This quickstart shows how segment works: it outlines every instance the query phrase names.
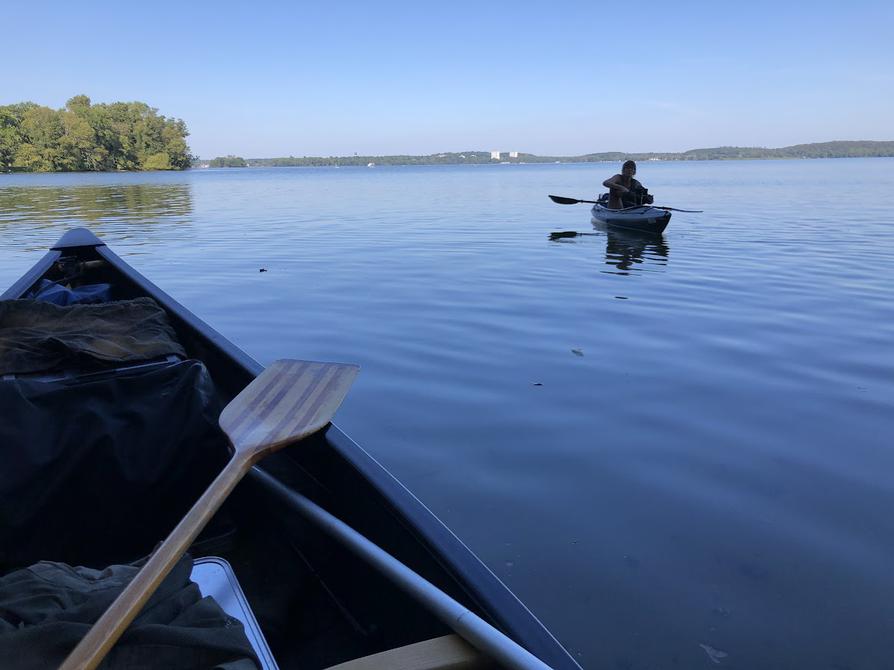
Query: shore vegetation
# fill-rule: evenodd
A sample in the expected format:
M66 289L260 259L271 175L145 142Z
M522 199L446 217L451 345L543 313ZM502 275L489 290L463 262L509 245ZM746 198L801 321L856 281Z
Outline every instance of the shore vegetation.
M441 165L519 163L564 163L617 162L630 159L638 161L655 160L674 161L711 160L782 159L861 157L894 157L894 141L835 141L830 142L795 145L781 148L742 147L722 147L694 149L683 152L652 152L638 153L610 152L592 153L574 156L543 156L520 152L501 152L498 159L486 151L447 152L427 155L363 155L322 157L318 156L295 156L268 158L219 157L209 161L196 160L194 164L212 167L284 167L367 166L371 163L378 165Z
M192 160L186 140L189 132L181 119L167 118L144 102L123 102L92 104L90 98L82 94L69 99L64 108L56 110L29 101L0 107L0 171L45 172L139 170L178 170L190 167Z
M244 158L232 155L226 155L228 156L218 157L208 161L208 167L247 167L247 163Z

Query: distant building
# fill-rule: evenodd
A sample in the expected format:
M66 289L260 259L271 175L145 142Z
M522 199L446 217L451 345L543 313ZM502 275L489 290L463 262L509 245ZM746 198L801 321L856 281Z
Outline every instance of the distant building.
M490 156L492 160L499 160L500 158L500 152L498 151L490 151Z
M517 159L519 154L518 153L517 151L510 151L509 154L509 158L513 159Z

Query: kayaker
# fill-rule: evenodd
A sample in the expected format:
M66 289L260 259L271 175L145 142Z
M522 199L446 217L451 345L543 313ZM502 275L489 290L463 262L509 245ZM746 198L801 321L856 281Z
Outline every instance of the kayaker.
M603 186L609 189L609 208L621 209L627 206L642 204L650 204L652 201L646 190L639 181L633 178L636 172L636 163L632 160L628 160L623 163L621 174L617 174L603 182ZM641 201L635 202L633 197L624 197L626 193L632 196L645 195Z

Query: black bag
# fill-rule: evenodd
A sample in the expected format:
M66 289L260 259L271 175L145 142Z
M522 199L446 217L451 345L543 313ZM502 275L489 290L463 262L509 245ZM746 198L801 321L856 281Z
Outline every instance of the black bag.
M647 189L641 186L635 186L621 196L622 207L632 207L652 204L654 200L653 196L649 194Z
M82 565L105 565L112 562L129 562L150 552L159 538L166 537L227 461L227 440L216 423L221 409L209 372L201 362L190 360L163 367L107 377L43 382L25 379L0 380L0 406L4 410L0 429L0 573L47 559Z

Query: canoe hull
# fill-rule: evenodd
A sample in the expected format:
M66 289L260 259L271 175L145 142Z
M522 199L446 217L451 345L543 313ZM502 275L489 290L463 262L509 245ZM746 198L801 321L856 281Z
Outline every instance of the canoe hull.
M490 622L557 670L579 670L579 666L539 621L491 571L440 520L373 457L338 428L332 425L295 449L287 449L268 457L260 467L289 487L308 496ZM314 644L294 645L290 633L269 639L281 668L326 666L353 657L429 637L439 632L441 626L395 590L388 582L300 518L281 509L260 473L250 473L242 487L242 500L230 507L237 522L238 551L246 554L241 562L231 558L248 597L256 605L272 593L265 572L253 569L267 553L262 542L277 546L289 560L277 560L269 554L270 567L284 566L277 572L307 575L306 582L315 585L321 601L334 602L333 611L347 612L348 628L329 625ZM257 362L134 269L91 233L81 228L66 235L16 283L1 295L0 299L20 299L64 257L99 266L100 279L114 284L117 299L151 296L165 311L179 339L191 357L204 361L224 401L231 399L263 369ZM298 622L275 618L287 608L275 609L280 600L270 599L268 619L273 629L294 630ZM278 583L279 592L288 593L290 587Z
M600 204L595 204L591 211L593 221L615 227L638 231L642 233L659 234L665 230L671 218L671 212L669 211L649 206L636 207L620 210L608 208Z

